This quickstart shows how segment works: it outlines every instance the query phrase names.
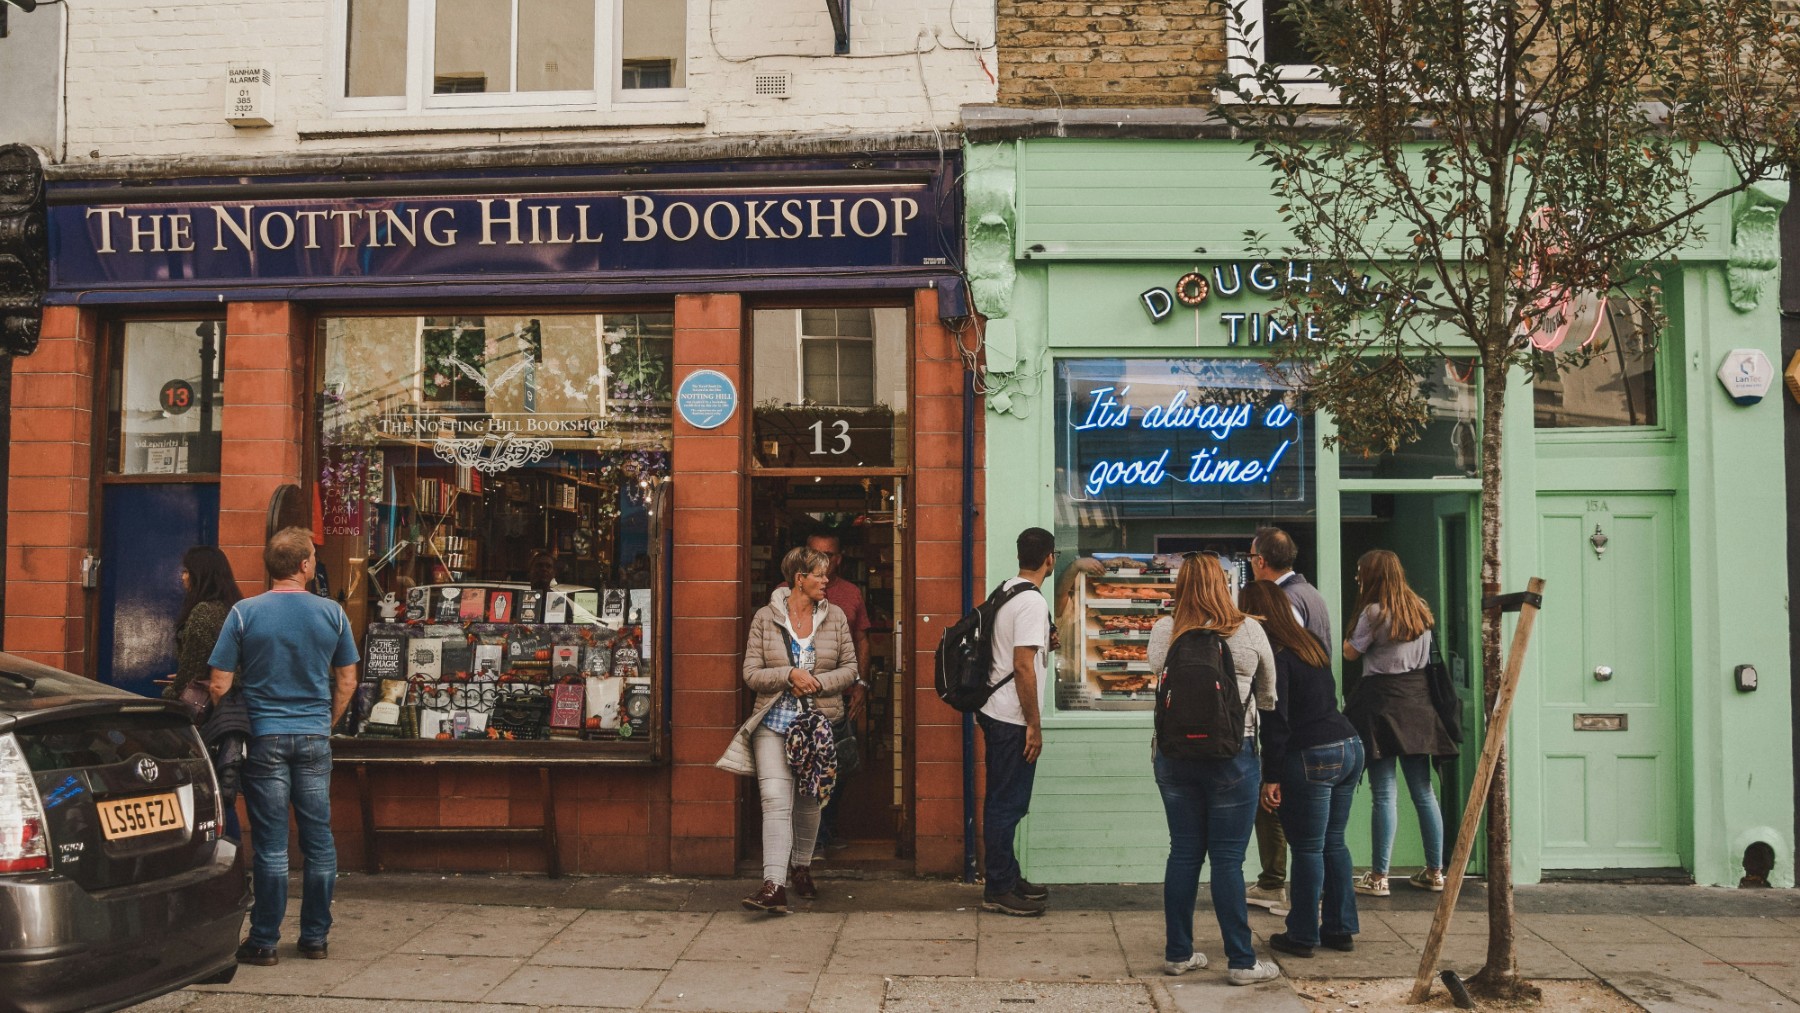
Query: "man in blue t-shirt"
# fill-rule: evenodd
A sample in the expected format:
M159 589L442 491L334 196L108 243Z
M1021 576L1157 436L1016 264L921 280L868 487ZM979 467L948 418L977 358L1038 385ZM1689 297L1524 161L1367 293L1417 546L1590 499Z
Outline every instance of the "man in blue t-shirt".
M264 548L264 561L273 586L266 593L238 602L230 611L210 659L212 698L221 699L238 681L249 713L253 735L242 776L254 843L253 896L249 936L236 952L240 962L264 966L277 964L276 947L288 897L288 807L293 806L304 864L299 952L309 959L325 959L337 862L330 822L331 728L342 718L355 689L359 656L342 606L308 591L317 564L311 534L295 526L276 533Z

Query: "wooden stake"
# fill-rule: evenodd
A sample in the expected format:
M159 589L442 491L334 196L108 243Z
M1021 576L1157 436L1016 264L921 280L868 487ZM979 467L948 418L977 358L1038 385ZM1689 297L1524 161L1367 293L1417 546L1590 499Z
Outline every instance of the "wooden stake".
M1489 719L1482 751L1463 816L1454 854L1445 871L1446 881L1424 949L1409 1004L1421 1004L1429 997L1432 976L1455 909L1499 754L1504 743L1507 725L1515 698L1523 662L1539 607L1528 602L1520 607L1520 616L1508 652L1494 711ZM1528 592L1541 598L1545 581L1534 576L1528 583Z

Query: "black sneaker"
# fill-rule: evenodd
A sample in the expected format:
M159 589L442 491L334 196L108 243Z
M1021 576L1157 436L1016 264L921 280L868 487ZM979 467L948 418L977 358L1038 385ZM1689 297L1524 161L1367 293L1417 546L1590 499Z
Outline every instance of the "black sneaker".
M1026 900L1040 902L1046 901L1049 895L1049 890L1047 886L1032 883L1020 876L1017 881L1013 892Z
M1353 952L1355 948L1354 937L1348 933L1331 933L1321 932L1321 945L1342 952Z
M997 895L989 893L984 894L982 909L1014 917L1036 917L1044 914L1045 908L1042 902L1026 899L1014 891Z
M276 948L256 946L246 940L236 949L236 957L239 963L257 966L275 966L278 962Z
M1314 946L1300 944L1294 941L1285 933L1273 933L1268 938L1268 944L1271 949L1290 955L1303 958L1310 958L1314 956Z
M313 943L302 941L298 943L298 951L304 958L317 960L328 959L328 943L324 941Z

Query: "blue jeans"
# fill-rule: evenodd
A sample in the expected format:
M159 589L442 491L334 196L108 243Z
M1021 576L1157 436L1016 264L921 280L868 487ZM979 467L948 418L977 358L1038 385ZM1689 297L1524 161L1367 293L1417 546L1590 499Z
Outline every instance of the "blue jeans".
M330 906L337 869L337 858L331 829L329 792L332 757L327 736L283 734L252 738L243 772L243 787L253 838L254 853L253 876L254 897L248 940L253 946L274 947L278 942L289 895L288 810L291 801L298 826L300 847L304 861L300 943L313 944L325 943L331 924Z
M986 788L983 813L986 877L985 891L996 897L1013 891L1021 877L1021 870L1015 854L1015 836L1018 825L1028 812L1037 765L1024 759L1026 727L992 719L983 713L976 717L984 733L986 774Z
M1287 916L1287 934L1292 942L1312 946L1320 944L1320 930L1336 935L1355 935L1359 930L1353 883L1353 862L1344 838L1353 798L1364 769L1364 752L1361 737L1354 736L1340 741L1313 746L1287 754L1282 772L1280 816L1292 854L1289 871L1290 912Z
M1371 784L1371 832L1373 848L1371 867L1375 874L1385 876L1388 871L1397 822L1397 781L1395 756L1371 761L1367 766ZM1397 758L1417 812L1427 868L1442 870L1443 866L1443 822L1438 800L1432 786L1430 756L1409 755Z
M1154 755L1155 778L1164 804L1170 839L1163 891L1166 934L1165 960L1184 961L1194 953L1193 920L1201 868L1209 854L1214 866L1209 890L1231 969L1250 969L1256 963L1246 905L1243 865L1257 805L1260 777L1253 739L1246 738L1237 757L1226 760L1183 760Z

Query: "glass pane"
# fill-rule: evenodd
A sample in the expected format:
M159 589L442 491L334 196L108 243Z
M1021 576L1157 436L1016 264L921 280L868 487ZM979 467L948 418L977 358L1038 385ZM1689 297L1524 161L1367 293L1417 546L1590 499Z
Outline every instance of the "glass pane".
M320 559L367 649L363 684L351 714L352 733L384 737L485 738L529 718L544 736L621 740L648 732L648 688L637 689L655 662L657 503L669 463L673 320L670 314L564 314L439 317L333 317L320 321L321 392L318 490L326 535Z
M346 97L404 96L408 26L408 0L349 0L346 63Z
M686 3L675 0L623 0L621 39L622 85L625 89L685 88Z
M135 321L125 324L121 352L112 376L108 457L111 472L119 474L205 474L219 471L220 431L224 401L223 378L224 320L187 321Z
M589 91L593 90L595 0L519 0L518 87L519 92L552 91Z
M437 94L511 92L512 6L508 0L437 0L433 73L433 91Z
M1474 360L1445 358L1419 362L1416 367L1419 383L1426 398L1429 420L1419 438L1394 452L1370 455L1339 449L1340 475L1348 479L1402 479L1459 477L1475 477L1479 472L1479 376Z
M1303 45L1298 28L1291 23L1285 13L1289 8L1299 6L1292 0L1263 0L1263 21L1261 28L1264 44L1265 62L1287 65L1312 65L1317 63L1315 56Z
M1545 370L1534 385L1535 426L1543 429L1558 428L1643 427L1659 425L1655 372L1656 349L1645 336L1649 331L1637 313L1623 300L1610 300L1599 307L1597 317L1584 321L1578 314L1570 329L1572 334L1594 334L1586 349L1585 362L1559 363L1542 352Z
M906 384L909 348L907 312L899 308L757 310L753 316L753 386L756 459L767 467L903 467L906 463ZM835 339L828 335L865 330L872 338Z

